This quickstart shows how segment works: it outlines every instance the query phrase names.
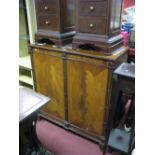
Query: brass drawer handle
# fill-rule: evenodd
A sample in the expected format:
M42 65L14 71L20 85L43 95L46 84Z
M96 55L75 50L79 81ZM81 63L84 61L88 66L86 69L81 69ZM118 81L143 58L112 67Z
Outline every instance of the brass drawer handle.
M45 21L45 24L48 25L49 25L49 21Z
M90 6L90 11L94 11L95 9L95 7L94 6Z
M48 9L47 5L46 7L45 5L44 10L46 10L47 12Z
M89 27L92 28L95 26L93 24L89 24Z

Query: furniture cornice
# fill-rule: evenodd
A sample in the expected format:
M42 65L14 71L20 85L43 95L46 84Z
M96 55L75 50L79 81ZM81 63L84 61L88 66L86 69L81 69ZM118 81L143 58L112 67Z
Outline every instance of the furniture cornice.
M116 53L110 54L104 54L100 52L95 52L92 50L84 50L80 49L74 50L70 47L72 46L65 46L61 48L54 46L44 45L30 44L30 47L33 48L43 49L54 52L55 50L55 52L66 53L74 55L84 56L86 57L93 58L101 60L105 60L110 62L114 62L115 61L119 58L120 58L120 56L125 54L128 50L128 47L123 47L123 46L116 51L114 52ZM33 51L32 49L31 51ZM34 51L35 53L35 50Z

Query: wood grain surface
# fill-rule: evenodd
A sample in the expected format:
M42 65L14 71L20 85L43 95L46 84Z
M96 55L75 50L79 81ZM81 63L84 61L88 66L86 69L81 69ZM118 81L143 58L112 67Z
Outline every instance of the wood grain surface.
M36 89L37 91L42 93L52 98L52 101L42 110L44 111L59 118L64 119L64 82L63 77L64 79L63 72L63 61L60 53L54 53L53 55L45 50L34 49L36 50L33 55L33 60L35 71Z

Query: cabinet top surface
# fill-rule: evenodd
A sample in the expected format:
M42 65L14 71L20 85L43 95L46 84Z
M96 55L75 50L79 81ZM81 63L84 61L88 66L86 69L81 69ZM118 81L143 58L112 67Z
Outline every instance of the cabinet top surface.
M74 55L84 56L93 58L102 59L100 60L114 61L120 57L120 56L124 54L128 51L128 47L124 47L124 46L121 47L117 50L111 54L104 54L103 52L99 52L91 50L85 50L81 49L73 50L71 46L66 46L60 47L43 45L31 44L30 46L33 48L47 50L52 52L56 51L54 52L66 53Z

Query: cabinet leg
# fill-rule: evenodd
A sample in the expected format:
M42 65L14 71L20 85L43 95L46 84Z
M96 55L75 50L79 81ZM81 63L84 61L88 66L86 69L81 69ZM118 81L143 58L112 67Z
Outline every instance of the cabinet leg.
M103 153L102 155L105 155L106 151L106 148L104 143L102 141L101 143L100 141L99 146Z
M69 123L66 121L64 121L64 127L67 131L69 128Z

